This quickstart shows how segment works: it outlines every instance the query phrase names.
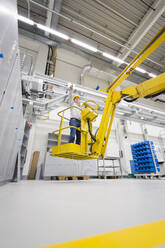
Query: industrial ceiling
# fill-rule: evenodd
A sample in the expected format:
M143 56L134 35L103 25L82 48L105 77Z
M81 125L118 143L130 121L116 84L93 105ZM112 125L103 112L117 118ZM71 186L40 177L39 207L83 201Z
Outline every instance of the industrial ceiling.
M102 59L109 62L109 66L119 72L126 66L154 36L165 24L165 1L163 0L102 0L18 0L18 13L23 16L27 17L35 22L60 32L72 38L83 42L93 47L97 48L97 50L111 54L125 63L120 63L106 58L102 56ZM143 104L136 106L131 105L127 106L119 106L117 114L120 118L152 123L157 125L164 126L164 113L159 111L155 114L154 109L143 108ZM149 73L135 72L135 76L139 76L139 80L134 83L141 82L152 77L148 74L156 75L165 72L165 42L161 45L139 67ZM42 30L37 29L36 25L32 26L25 23L19 22L19 29L21 33L38 39L49 44L66 44L67 47L73 47L86 52L85 48L74 46L74 44L51 34L47 34ZM42 78L43 80L50 81L54 85L61 85L60 79L53 79L56 80ZM40 99L36 99L35 104L38 106L46 103L40 103ZM163 94L159 97L162 103L165 101L165 97ZM53 99L53 108L57 103L55 95ZM101 58L100 53L94 53L95 57ZM80 86L79 92L83 98L83 93ZM62 89L65 93L66 82ZM30 80L37 80L34 75ZM32 101L29 99L24 99L25 102ZM39 112L42 113L45 108L42 111L39 106ZM150 106L151 102L144 102ZM157 100L153 98L153 101Z
M165 0L110 0L61 0L18 0L18 10L19 14L29 17L36 22L47 26L64 33L73 38L78 39L98 49L112 54L128 63L132 60L135 56L152 38L165 24ZM165 71L165 43L163 43L157 50L146 59L141 66L144 70L157 75ZM19 28L34 32L34 28L21 23ZM126 65L119 63L114 62L112 63L122 68ZM59 38L53 37L50 38L59 41ZM40 33L44 35L44 31Z

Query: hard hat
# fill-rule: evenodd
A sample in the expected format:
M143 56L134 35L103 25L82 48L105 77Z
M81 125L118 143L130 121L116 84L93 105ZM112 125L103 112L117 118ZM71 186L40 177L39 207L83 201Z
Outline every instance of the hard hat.
M75 95L73 98L74 101L77 96L80 100L80 96L79 95Z

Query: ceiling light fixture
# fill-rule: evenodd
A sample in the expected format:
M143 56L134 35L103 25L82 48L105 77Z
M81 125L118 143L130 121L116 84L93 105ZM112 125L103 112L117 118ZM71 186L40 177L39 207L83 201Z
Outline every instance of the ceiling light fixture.
M157 77L157 75L152 73L148 73L150 77L154 77L153 78Z
M98 51L97 48L94 47L89 45L86 43L85 43L73 38L71 38L71 42L77 45L87 49L93 52L97 52Z
M30 19L20 15L17 15L17 19L22 22L26 23L30 25L34 25L34 21L33 21Z
M123 64L123 63L127 63L121 59L110 54L105 52L102 52L103 56L108 58L112 60Z
M139 67L138 67L134 69L142 73L147 73L147 71Z
M66 40L70 39L68 38L70 37L62 33L48 27L40 24L36 24L39 29L47 32L54 35Z
M41 24L36 23L32 20L23 16L19 15L17 15L17 19L22 22L26 23L30 25L32 25L36 24L39 29L54 35L66 40L71 40L71 42L77 45L87 49L93 52L98 52L98 49L79 40L72 38L71 38L67 35L55 30ZM100 51L104 57L106 57L116 62L123 64L128 64L128 63L119 58L112 55L108 53ZM143 69L139 67L138 67L134 69L142 73L148 73L149 76L153 78L157 76L156 74L150 73Z

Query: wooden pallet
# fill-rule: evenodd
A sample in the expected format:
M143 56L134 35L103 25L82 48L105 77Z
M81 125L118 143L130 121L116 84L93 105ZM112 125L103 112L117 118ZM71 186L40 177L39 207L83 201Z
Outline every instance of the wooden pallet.
M88 180L89 178L89 176L58 176L54 178L56 179L54 180L61 180L59 181L64 180Z
M137 178L135 179L160 179L161 177L161 175L159 174L135 174L133 175Z
M119 176L99 176L96 178L101 179L119 179L123 177Z

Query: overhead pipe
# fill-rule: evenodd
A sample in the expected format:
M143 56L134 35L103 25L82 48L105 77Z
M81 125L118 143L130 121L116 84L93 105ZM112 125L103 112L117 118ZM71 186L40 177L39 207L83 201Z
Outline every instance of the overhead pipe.
M91 70L92 66L93 65L89 64L84 66L80 75L80 85L83 85L84 78L86 74L87 73Z
M147 118L147 117L151 119L148 120L143 120L139 118L137 118L133 116L135 112L127 109L126 110L122 109L117 109L116 113L116 117L125 120L129 120L142 123L147 123L153 125L153 124L157 126L162 126L165 122L165 118L161 118L156 116L152 116L151 113L150 115L145 113L136 112L136 113L139 117L143 116ZM54 110L53 106L48 106L48 104L46 103L42 103L38 102L35 100L27 99L23 99L23 103L24 102L34 103L32 104L34 105L34 109L38 106L40 108L35 110L40 111L40 114L43 114L51 111ZM60 95L59 99L57 99L54 99L54 103L59 103L59 100L61 98L62 98ZM122 117L119 113L118 115L118 111L121 112L121 111L125 114L129 114L127 115L122 115ZM153 122L155 120L158 122ZM35 106L34 104L38 104L36 105ZM151 118L151 116L152 117L152 121Z
M157 112L156 110L152 109L150 114L145 106L139 105L135 106L135 104L123 104L127 106L124 109L123 105L119 104L117 111L122 112L129 115L130 116L122 115L122 118L119 114L118 116L122 119L126 118L130 120L137 120L133 115L137 110L136 114L139 116L142 116L150 118L153 118L158 122L154 124L160 125L158 124L163 125L164 122L165 124L165 118L164 114L158 116L159 111ZM64 91L67 89L70 82L68 82L64 80L52 78L47 76L41 75L37 74L39 75L31 76L25 76L21 79L33 82L35 81L39 83L40 80L44 80L42 81L49 83L58 87L62 87ZM98 96L98 102L100 101L99 105L102 107L103 105L104 107L104 100L107 94L104 94L102 91L101 93L96 91L97 90L90 89L86 87L80 85L76 85L75 89L80 93L84 93L86 97L88 97L87 96L91 98L93 97L97 98ZM35 100L27 99L23 99L24 102L32 102L42 108L42 112L47 110L52 110L53 106L57 104L61 101L66 98L66 92L62 95L64 96L59 95L57 98L45 101L46 102L40 102ZM133 105L134 109L130 109ZM84 96L81 98L85 100ZM61 94L63 93L58 92Z
M29 0L25 0L27 1L28 11L28 17L30 20L30 1Z

